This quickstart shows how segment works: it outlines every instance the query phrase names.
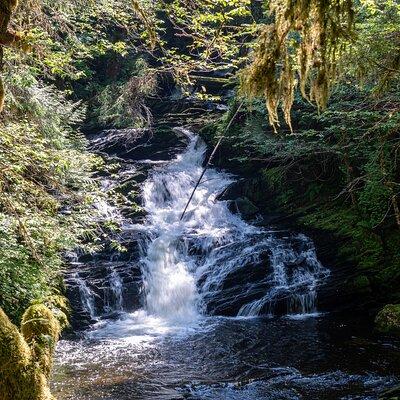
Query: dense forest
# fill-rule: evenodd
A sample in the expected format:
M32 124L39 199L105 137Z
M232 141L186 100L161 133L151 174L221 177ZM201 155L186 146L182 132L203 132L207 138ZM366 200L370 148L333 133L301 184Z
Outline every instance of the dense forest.
M0 400L53 400L49 385L55 348L62 331L73 335L74 306L69 303L67 276L76 254L91 259L106 252L131 255L132 249L121 240L127 220L139 224L150 212L143 203L145 179L155 173L146 171L117 186L105 187L104 181L121 178L128 147L145 140L160 140L161 147L142 159L153 159L155 153L170 152L171 127L181 126L195 130L210 152L223 136L210 167L228 172L237 177L217 196L248 224L305 233L314 241L318 258L331 271L329 281L320 287L319 302L322 309L365 315L374 334L397 342L400 331L400 3L396 0L196 0L72 0L34 0L28 1L2 0L0 6ZM247 394L242 397L215 395L183 398L225 398L307 398ZM104 206L122 210L121 218L104 217ZM117 158L107 153L110 148L93 146L105 138L106 145L119 151ZM64 396L59 399L123 398L117 397ZM221 306L209 314L231 315ZM398 388L381 398L399 398ZM379 397L325 397L314 398L370 399ZM245 269L243 279L253 279L254 272ZM148 277L143 287L149 291L154 279ZM201 254L195 245L186 255ZM271 314L261 307L257 316ZM387 384L387 388L398 384L398 379ZM183 209L176 209L177 222ZM207 224L203 232L214 232ZM203 276L194 286L201 287Z

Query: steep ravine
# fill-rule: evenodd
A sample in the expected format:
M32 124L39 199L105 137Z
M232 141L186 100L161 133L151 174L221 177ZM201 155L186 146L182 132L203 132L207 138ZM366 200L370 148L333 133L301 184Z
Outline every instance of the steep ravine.
M71 254L71 269L67 276L68 292L75 312L74 326L80 333L59 343L53 380L53 393L60 399L374 399L382 389L395 385L399 376L400 352L397 344L383 342L374 335L362 316L319 312L318 288L333 278L330 266L321 264L311 239L301 233L277 227L257 224L257 215L247 223L232 207L231 201L219 200L221 193L237 179L223 171L209 169L182 222L180 216L196 179L200 174L206 150L205 144L192 132L180 129L165 130L126 142L128 132L114 131L91 138L94 149L107 155L110 164L118 160L120 167L116 174L102 178L105 188L121 188L142 203L143 210L135 212L99 204L105 219L118 220L122 227L117 239L128 251L108 250L93 256Z

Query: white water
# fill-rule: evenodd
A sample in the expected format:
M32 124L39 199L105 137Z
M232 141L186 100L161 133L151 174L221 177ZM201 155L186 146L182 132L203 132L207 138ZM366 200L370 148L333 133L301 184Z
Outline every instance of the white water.
M190 132L185 131L190 140L187 150L166 167L156 170L146 182L143 190L144 206L149 215L145 225L147 233L142 249L147 292L145 309L149 314L158 316L166 320L186 322L195 320L199 315L207 297L211 297L223 284L226 277L237 269L259 262L261 254L267 250L271 252L270 261L273 268L270 290L259 299L241 307L238 316L255 316L261 313L266 304L270 314L273 314L275 298L285 292L287 298L287 313L312 313L316 311L315 292L318 280L327 275L328 271L317 260L311 241L303 235L297 235L296 240L302 244L302 249L293 249L289 240L278 239L274 234L248 224L237 215L231 214L226 201L216 201L216 196L233 181L232 176L209 168L194 197L182 222L180 217L196 181L201 172L206 148L205 144ZM288 265L295 265L300 260L302 266L292 271L288 271ZM242 290L251 290L251 285Z
M96 318L97 314L96 315L95 304L95 295L88 285L87 284L84 279L82 279L79 275L79 273L74 273L73 278L78 287L81 299L83 306L87 311L91 318Z
M187 151L177 157L168 167L155 172L146 182L143 189L144 207L148 213L146 225L147 233L143 249L143 264L145 273L147 293L146 300L146 309L149 314L158 316L164 319L179 322L186 322L195 320L199 316L198 309L199 296L196 286L196 279L195 272L197 267L195 258L189 255L189 248L185 238L190 237L202 237L205 245L224 235L226 230L223 224L227 211L224 204L216 202L215 198L222 189L232 181L226 175L211 171L206 174L204 182L195 193L184 220L180 222L180 217L197 178L201 174L202 163L206 149L204 143L200 143L190 132L185 132L190 136L190 141Z
M168 327L189 326L208 312L219 314L219 306L235 309L238 316L274 315L277 303L282 314L282 301L285 309L283 313L295 316L316 313L316 288L319 280L327 276L328 272L318 261L311 241L303 235L280 237L274 232L248 224L237 215L230 213L227 201L217 201L216 197L234 180L231 175L211 169L207 170L202 182L198 188L182 222L180 216L201 172L207 146L196 136L188 131L183 131L189 138L188 149L166 165L155 167L143 186L143 205L148 215L142 225L125 224L125 228L140 233L141 265L145 283L145 297L143 310L124 316L117 322L118 328L101 323L94 335L112 337L117 331L131 334L149 325L150 334L164 333ZM109 311L122 311L122 283L115 269L111 269L109 292L115 300L109 303ZM84 303L93 316L93 302L86 297L91 295L79 281ZM247 279L256 268L262 269L263 278L257 280ZM230 279L239 286L233 290L225 290L225 282ZM103 206L104 215L115 215L115 211ZM240 278L230 278L238 273Z

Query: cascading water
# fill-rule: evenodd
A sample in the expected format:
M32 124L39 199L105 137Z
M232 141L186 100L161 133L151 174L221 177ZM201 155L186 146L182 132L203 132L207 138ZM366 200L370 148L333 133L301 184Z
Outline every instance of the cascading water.
M79 273L74 273L72 277L73 281L78 287L79 292L82 304L84 308L92 319L96 318L95 301L95 295L84 280L79 275Z
M303 235L296 235L295 240L299 249L295 249L290 238L278 238L276 234L248 224L238 216L230 212L226 201L216 201L217 196L234 180L230 175L212 169L207 171L182 222L180 217L196 179L201 173L206 147L202 140L185 130L190 140L187 150L166 167L156 170L146 182L143 191L144 206L148 214L142 240L142 265L145 272L146 294L145 306L148 313L167 319L189 321L195 319L200 311L207 312L207 307L221 291L231 275L247 266L251 275L252 264L260 262L262 254L269 253L270 269L265 264L265 277L260 281L242 285L242 293L238 293L234 299L224 298L226 302L244 302L246 298L259 297L242 305L236 312L241 316L255 316L265 312L273 315L275 302L285 300L287 313L308 313L316 311L315 304L317 282L328 275L328 271L318 261L311 241ZM261 294L261 287L266 291Z
M122 280L120 276L113 265L111 265L110 268L108 283L109 281L109 286L105 292L106 298L104 299L105 307L105 311L108 312L119 311L117 312L123 311L123 284Z

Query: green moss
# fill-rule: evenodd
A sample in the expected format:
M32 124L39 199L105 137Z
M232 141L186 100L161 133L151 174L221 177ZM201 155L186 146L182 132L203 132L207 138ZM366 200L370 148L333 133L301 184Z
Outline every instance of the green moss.
M11 368L16 369L24 369L31 363L31 352L29 346L20 334L16 326L12 324L2 309L0 307L0 372L3 374Z
M26 341L15 325L14 326L0 307L0 400L55 400L50 392L47 379L49 371L44 371L41 367L41 360L37 358L36 353L35 346L32 346L33 342L29 343ZM41 326L50 326L54 327L54 322L55 318L41 308L41 318L50 318L49 323L41 322ZM36 317L39 315L31 310L27 315ZM45 327L45 332L48 333L49 329Z
M367 276L363 275L359 275L348 282L347 283L348 290L353 293L357 293L362 294L370 293L372 292L369 279Z
M52 312L58 321L61 329L62 330L69 326L68 316L69 316L71 311L70 306L68 300L64 296L60 295L50 295L43 300L43 304L47 306Z
M395 334L400 336L400 304L389 304L384 307L377 315L375 321L376 327L380 332L385 333Z
M31 348L33 355L41 370L48 378L52 367L52 361L55 345L59 337L61 330L60 324L51 310L44 305L40 304L36 304L27 309L23 316L21 324L21 333Z

